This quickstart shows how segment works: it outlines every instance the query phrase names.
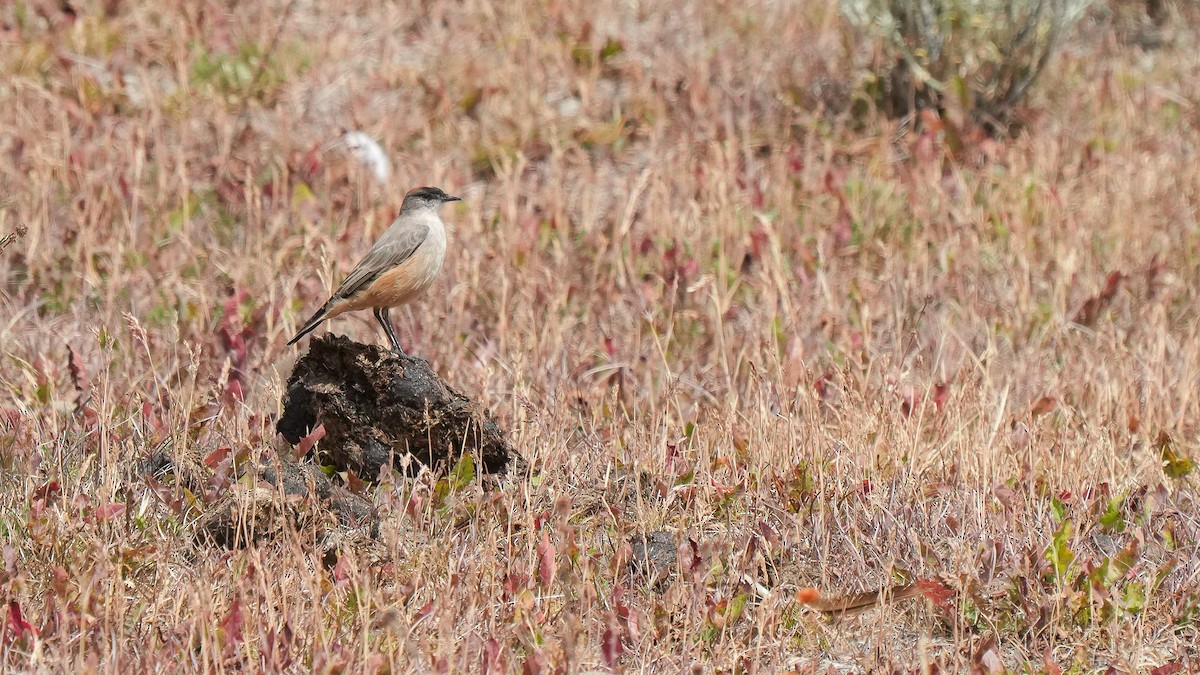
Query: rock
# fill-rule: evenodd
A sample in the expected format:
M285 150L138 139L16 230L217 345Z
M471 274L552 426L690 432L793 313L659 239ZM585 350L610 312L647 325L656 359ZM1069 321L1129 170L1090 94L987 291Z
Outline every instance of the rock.
M196 535L200 540L225 548L236 548L276 537L284 527L302 529L312 526L317 528L322 540L328 540L339 532L362 532L363 538L372 539L378 536L379 520L372 503L363 496L357 495L336 484L313 464L303 464L281 457L279 462L247 467L255 479L226 491L213 503L205 504L203 513L197 523Z
M668 578L675 571L678 553L674 534L664 531L650 531L645 536L635 535L630 541L632 552L631 568L645 579L648 586L655 587Z
M293 445L321 424L326 432L319 444L322 462L350 471L365 480L377 480L381 468L407 456L428 467L453 464L465 452L477 452L484 472L504 472L511 457L507 438L485 409L441 380L422 359L397 355L379 346L356 343L344 337L327 334L312 338L309 351L295 363L283 401L283 413L277 424L278 431Z

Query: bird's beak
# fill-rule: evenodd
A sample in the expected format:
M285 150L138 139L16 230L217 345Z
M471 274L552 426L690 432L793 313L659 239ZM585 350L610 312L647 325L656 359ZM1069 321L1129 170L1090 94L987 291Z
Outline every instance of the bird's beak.
M446 202L459 201L463 201L461 197L454 196L450 196L448 195L445 199Z

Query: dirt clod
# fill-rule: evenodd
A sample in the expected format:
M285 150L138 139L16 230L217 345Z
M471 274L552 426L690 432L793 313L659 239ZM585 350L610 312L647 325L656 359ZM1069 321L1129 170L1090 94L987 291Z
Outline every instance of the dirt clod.
M319 445L321 461L352 472L364 480L377 480L381 467L407 456L429 467L452 464L465 452L477 452L485 472L504 472L511 454L504 434L485 409L441 380L422 359L397 355L379 346L356 343L345 337L326 334L312 339L309 352L297 361L288 382L277 430L293 445L319 425L324 425L325 435Z
M635 535L630 541L632 552L631 569L645 577L648 586L655 586L664 580L674 571L677 560L677 545L673 534L665 531L652 531L644 535Z

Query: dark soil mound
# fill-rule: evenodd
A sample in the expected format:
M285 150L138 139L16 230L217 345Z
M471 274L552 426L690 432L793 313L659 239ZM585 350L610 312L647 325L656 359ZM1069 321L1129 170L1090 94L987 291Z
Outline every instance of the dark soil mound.
M422 359L397 355L379 346L358 344L344 337L325 334L312 339L308 352L295 364L287 386L277 430L293 445L321 424L326 432L319 445L321 461L352 472L365 480L377 480L381 467L407 455L417 462L432 467L454 463L465 452L476 452L486 472L504 472L511 454L505 436L486 410L442 381Z

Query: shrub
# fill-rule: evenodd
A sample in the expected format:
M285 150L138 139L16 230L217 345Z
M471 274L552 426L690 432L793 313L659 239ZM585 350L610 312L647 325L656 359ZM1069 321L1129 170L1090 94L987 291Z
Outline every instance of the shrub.
M849 23L879 43L883 73L868 80L868 91L886 113L899 117L925 107L956 107L970 114L972 121L994 131L1007 129L1013 121L1013 109L1021 103L1068 32L1080 18L1093 0L841 0L840 10Z

